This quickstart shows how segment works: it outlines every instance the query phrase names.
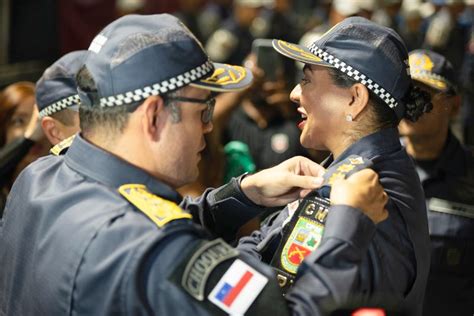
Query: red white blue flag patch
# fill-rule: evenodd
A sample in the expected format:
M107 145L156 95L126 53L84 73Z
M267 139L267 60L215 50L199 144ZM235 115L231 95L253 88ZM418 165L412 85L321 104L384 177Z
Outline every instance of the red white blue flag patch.
M231 315L244 315L244 314L252 304L263 289L268 281L267 278L244 262L238 259L230 267L223 276L209 295L208 299L223 310Z

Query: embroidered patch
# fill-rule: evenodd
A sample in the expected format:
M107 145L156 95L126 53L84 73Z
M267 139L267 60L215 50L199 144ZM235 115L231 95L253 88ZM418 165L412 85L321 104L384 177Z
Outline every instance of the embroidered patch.
M65 149L69 148L71 145L76 135L74 135L65 139L50 149L50 153L54 155L58 156L65 152Z
M215 287L211 292L208 297L211 302L219 307L223 310L231 315L244 315L244 314L252 304L263 289L268 281L268 278L267 278L244 262L239 259L238 258L230 267L222 277Z
M199 81L203 83L214 84L218 84L221 86L236 84L242 81L246 77L247 73L246 68L239 66L230 65L226 65L226 67L220 68L216 68L213 74L208 78Z
M283 153L287 151L289 147L289 136L283 133L277 133L277 134L271 136L271 147L274 152L279 154Z
M239 252L219 238L210 242L208 242L196 251L188 262L186 266L181 280L181 284L188 293L196 299L202 301L204 297L205 286L211 273L216 266L224 261L237 256Z
M336 180L341 179L345 179L352 174L365 168L369 168L372 166L372 162L360 156L355 155L351 155L342 161L336 164L329 167L326 171L324 175L324 179L323 186L328 186L326 185L332 186Z
M185 212L176 204L153 194L148 191L145 185L137 184L127 184L121 186L118 190L123 197L124 197L152 220L158 227L162 227L169 222L177 219L192 218L191 214Z
M284 269L289 272L295 274L298 267L304 259L309 254L318 247L321 241L324 229L324 226L316 222L303 217L300 217L297 222L284 246L281 256L281 264Z

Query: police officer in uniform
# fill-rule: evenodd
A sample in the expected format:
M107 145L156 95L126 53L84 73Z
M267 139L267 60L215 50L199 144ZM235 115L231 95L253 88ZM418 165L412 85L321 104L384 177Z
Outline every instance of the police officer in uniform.
M410 53L410 65L412 78L416 80L416 84L431 93L433 102L433 110L415 123L402 121L399 127L408 154L412 157L425 192L431 241L431 268L425 298L424 315L470 315L474 310L474 276L472 269L474 261L474 159L471 152L462 146L450 130L450 121L458 112L461 100L457 94L456 77L451 63L440 54L427 50L416 50Z
M79 131L79 118L78 111L80 100L77 91L75 77L85 58L87 51L75 51L65 55L58 60L46 70L36 84L36 102L43 131L52 145L56 145Z
M77 71L82 64L82 60L85 55L86 51L79 51L69 53L61 58L48 68L45 71L36 84L35 92L36 102L36 108L32 114L30 121L25 131L24 136L16 139L0 149L0 179L2 184L10 179L10 175L35 144L44 143L47 151L48 147L47 141L53 145L57 144L76 133L79 129L79 119L78 114L79 98L77 94L77 89L74 78ZM4 207L3 198L0 198L0 216Z
M46 137L52 145L55 145L76 133L79 129L79 119L78 114L79 98L75 81L75 76L85 56L86 51L79 51L69 53L61 58L48 68L36 84L35 94L37 111L33 113L28 126L25 132L25 136L17 139L0 150L0 177L6 179L9 174L36 143Z
M361 302L374 300L378 302L405 308L408 314L420 315L429 267L429 240L426 210L422 188L411 160L400 145L397 127L400 120L404 118L415 121L431 107L429 95L413 85L408 68L408 53L399 35L392 30L360 17L352 17L344 20L311 44L308 48L278 40L273 41L274 48L281 54L305 64L302 81L293 90L290 97L297 105L302 118L299 126L302 130L300 140L304 147L320 150L328 150L333 154L323 164L327 169L323 186L303 199L290 204L259 230L240 240L239 248L274 266L287 299L292 299L300 295L291 288L293 282L305 278L304 274L312 270L311 263L318 254L321 237L327 226L326 217L337 210L328 208L332 183L338 178L342 178L362 165L369 166L378 173L382 184L389 196L388 209L389 219L377 226L375 236L363 258L362 268L358 270L340 268L337 282L350 294L359 298Z
M286 315L291 311L300 315L320 315L320 298L346 299L345 293L331 280L338 269L327 264L336 261L357 270L378 223L387 217L384 207L387 200L374 172L366 169L338 182L332 195L334 206L347 211L329 215L326 230L319 254L311 266L313 270L294 289L302 294L287 304L282 297L271 269L226 244L223 239L231 240L240 226L262 210L258 205L272 206L284 204L318 185L315 181L323 170L320 166L304 158L295 157L271 169L236 179L216 190L209 190L198 200L182 199L174 189L195 179L200 152L205 146L203 135L212 129L213 91L237 90L250 85L251 77L246 68L211 63L197 40L180 21L169 15L136 16L128 15L108 25L91 43L87 57L77 76L81 106L80 110L81 130L65 154L51 155L32 164L22 173L11 192L4 217L0 223L0 315L172 315L265 314ZM320 289L319 297L307 290L314 285Z

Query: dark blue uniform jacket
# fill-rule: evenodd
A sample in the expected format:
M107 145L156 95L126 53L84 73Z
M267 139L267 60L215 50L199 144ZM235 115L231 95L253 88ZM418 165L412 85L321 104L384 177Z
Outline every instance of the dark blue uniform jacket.
M462 146L452 133L449 133L446 145L438 159L434 161L415 161L417 170L425 191L431 241L431 268L426 292L424 312L425 315L471 315L474 311L474 166L474 159L471 152L464 148Z
M236 179L219 189L209 190L198 200L182 199L175 191L143 171L85 141L78 135L64 156L49 156L38 160L24 170L13 186L0 227L0 315L208 315L225 314L222 310L206 298L218 281L237 258L261 273L268 282L246 312L250 315L285 315L289 313L304 315L320 315L319 302L321 297L344 300L346 285L340 290L341 285L333 270L333 261L357 271L375 230L373 222L358 210L344 206L334 206L332 214L328 216L326 231L319 251L308 264L311 271L301 283L294 286L294 293L300 293L299 297L293 296L290 304L282 297L271 268L245 254L239 254L211 268L205 267L210 274L205 285L205 300L197 300L182 284L184 266L194 261L191 256L217 236L230 240L241 225L262 211L244 196ZM175 219L160 227L117 192L117 188L129 183L146 185L149 192L169 201L175 202L192 214L193 219Z
M350 266L345 266L336 261L332 263L335 273L332 277L337 284L339 291L345 291L366 301L379 301L383 304L395 304L405 307L410 314L420 315L429 267L429 238L425 204L422 189L412 161L401 146L397 129L390 128L382 130L361 139L344 151L331 165L338 163L351 155L358 155L373 161L372 169L377 172L382 185L389 196L387 207L389 218L377 226L375 235L363 260L361 269L354 269ZM251 235L241 239L238 248L264 261L270 260L281 237L281 229L288 221L289 211L286 207L274 220ZM298 269L297 282L304 282L306 274L311 271L314 258L318 256L318 248L306 258ZM298 299L299 293L290 291L287 296L290 301ZM313 287L311 289L318 293L321 289Z

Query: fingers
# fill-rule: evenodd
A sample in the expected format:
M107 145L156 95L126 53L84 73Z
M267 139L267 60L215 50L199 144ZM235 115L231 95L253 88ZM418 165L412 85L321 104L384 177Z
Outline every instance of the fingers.
M283 168L296 174L308 176L318 177L322 177L325 172L325 168L321 166L315 162L305 157L300 156L296 156L287 160L279 165Z
M341 179L334 182L331 191L331 202L334 204L345 204L359 209L366 215L376 224L388 218L388 212L385 208L389 198L379 181L378 175L372 169L365 169L355 173L345 180Z
M297 188L308 189L314 189L319 188L322 184L324 180L322 177L305 176L297 175L290 175L292 174L288 175L286 181L286 185Z

